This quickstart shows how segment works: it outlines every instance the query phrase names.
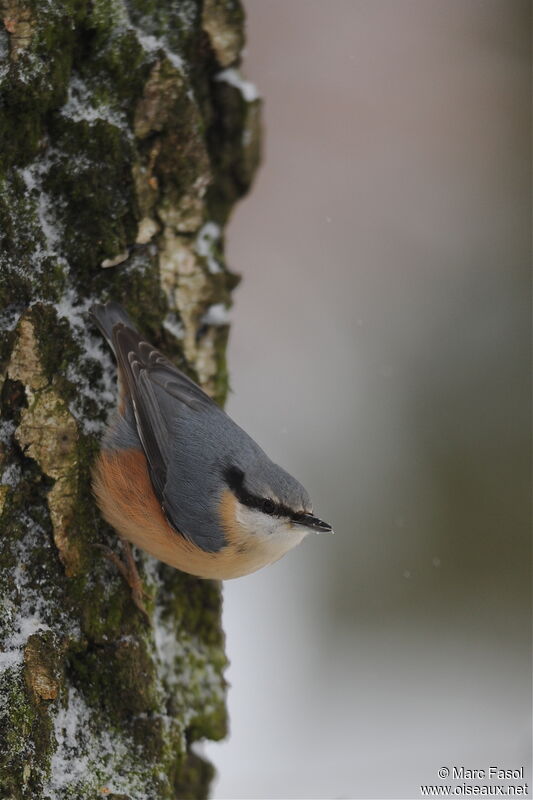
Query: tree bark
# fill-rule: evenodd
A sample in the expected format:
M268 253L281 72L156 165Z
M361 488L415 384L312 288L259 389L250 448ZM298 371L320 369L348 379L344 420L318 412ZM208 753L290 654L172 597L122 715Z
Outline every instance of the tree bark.
M0 643L0 798L114 798L140 800L206 797L213 770L193 749L194 741L224 738L227 729L220 586L175 571L139 552L136 557L148 597L149 625L133 604L129 588L99 545L121 552L116 534L102 520L91 496L90 471L116 392L116 370L108 349L86 317L92 301L122 301L142 332L222 403L228 387L224 353L228 331L225 312L237 279L224 264L223 229L234 202L247 191L259 158L259 102L238 71L244 22L239 0L57 0L3 0L0 36L0 225L0 378L2 406L0 428Z

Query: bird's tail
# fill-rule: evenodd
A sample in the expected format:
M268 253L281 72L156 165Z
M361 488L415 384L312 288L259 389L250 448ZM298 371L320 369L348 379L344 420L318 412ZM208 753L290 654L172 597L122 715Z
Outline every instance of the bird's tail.
M118 302L110 301L105 304L94 304L89 311L89 315L105 337L112 349L115 350L113 339L113 330L116 324L120 323L136 332L135 326L127 313Z

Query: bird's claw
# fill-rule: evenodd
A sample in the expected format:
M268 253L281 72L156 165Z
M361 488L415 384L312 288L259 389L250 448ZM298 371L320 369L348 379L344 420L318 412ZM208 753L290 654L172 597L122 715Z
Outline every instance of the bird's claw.
M130 588L133 602L143 615L146 620L150 622L150 617L143 601L143 597L148 598L149 594L145 590L134 559L129 542L121 539L124 550L125 559L124 560L108 546L101 544L94 545L102 551L105 556L116 566L123 578Z

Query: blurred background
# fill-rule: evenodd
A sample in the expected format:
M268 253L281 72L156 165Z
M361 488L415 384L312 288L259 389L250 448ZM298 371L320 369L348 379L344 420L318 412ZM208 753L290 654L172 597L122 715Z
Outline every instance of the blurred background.
M311 494L317 514L334 525L336 536L309 537L278 564L225 586L225 625L229 657L231 738L205 748L219 771L214 798L417 798L421 783L441 784L436 771L443 766L524 768L531 793L530 329L530 107L530 1L515 0L246 0L249 42L243 71L265 97L265 160L251 195L239 206L230 225L227 246L230 265L245 277L235 298L229 356L232 392L227 409L275 460L299 478Z

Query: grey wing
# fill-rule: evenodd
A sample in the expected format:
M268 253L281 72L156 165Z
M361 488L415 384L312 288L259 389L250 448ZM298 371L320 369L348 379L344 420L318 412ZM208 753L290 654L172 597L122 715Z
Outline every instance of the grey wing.
M154 347L142 339L135 330L118 322L113 329L113 343L120 369L123 374L128 393L131 398L138 434L148 462L150 476L157 496L171 525L187 537L189 532L181 528L179 521L179 499L174 492L169 492L167 482L172 457L170 428L173 419L183 411L182 404L198 413L212 409L221 410L201 388L179 370ZM207 530L204 542L201 532L195 535L194 541L208 551L214 548Z

